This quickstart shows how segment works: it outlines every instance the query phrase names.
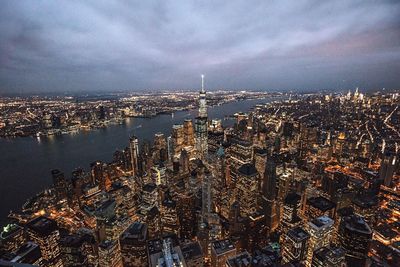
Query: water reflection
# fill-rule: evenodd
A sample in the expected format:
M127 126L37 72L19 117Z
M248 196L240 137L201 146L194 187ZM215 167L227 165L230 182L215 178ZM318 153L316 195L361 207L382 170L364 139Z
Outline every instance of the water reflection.
M136 134L140 141L147 140L152 140L155 133L161 132L168 136L173 124L182 123L184 119L190 118L194 119L197 114L196 110L176 112L173 116L167 114L148 119L142 118L128 118L120 124L111 125L107 128L90 131L82 131L75 133L36 138L0 139L0 225L3 221L10 209L17 209L30 197L51 184L50 171L55 168L62 170L68 178L73 170L78 167L88 168L90 163L96 160L101 160L107 162L111 160L113 152L117 149L124 149L128 144L129 135ZM209 108L208 113L210 119L215 118L223 119L227 116L239 111L246 111L256 104L266 102L264 99L237 102ZM233 125L233 120L223 120L224 125Z

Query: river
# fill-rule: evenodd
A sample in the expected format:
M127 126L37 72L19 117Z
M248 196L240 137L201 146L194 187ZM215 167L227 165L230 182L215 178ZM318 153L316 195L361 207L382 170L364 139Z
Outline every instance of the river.
M145 139L152 141L155 133L162 132L166 136L170 135L172 125L182 123L184 119L193 118L197 115L197 110L177 112L173 115L162 115L152 118L134 118L126 119L122 125L111 125L106 128L73 134L39 138L33 137L25 137L9 139L0 139L0 226L5 223L6 217L10 210L18 210L26 200L52 184L50 170L57 168L64 172L68 178L75 168L80 167L88 170L90 163L96 160L107 162L111 161L113 152L118 149L124 149L128 144L129 135L135 134L140 141ZM257 100L247 100L228 103L220 106L208 107L208 113L209 119L218 118L222 119L226 116L241 111L245 112L257 104L268 102L272 99L259 99ZM223 121L224 126L232 124L232 120Z

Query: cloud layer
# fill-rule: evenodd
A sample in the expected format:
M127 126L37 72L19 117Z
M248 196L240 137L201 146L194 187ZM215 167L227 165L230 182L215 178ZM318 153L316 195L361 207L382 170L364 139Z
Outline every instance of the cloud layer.
M344 89L359 86L366 89L387 88L400 88L400 1L343 0L339 1L300 0L292 1L273 0L269 1L139 1L10 1L1 1L0 16L0 92L39 91L59 91L175 89L198 88L200 73L205 73L208 88L284 90Z

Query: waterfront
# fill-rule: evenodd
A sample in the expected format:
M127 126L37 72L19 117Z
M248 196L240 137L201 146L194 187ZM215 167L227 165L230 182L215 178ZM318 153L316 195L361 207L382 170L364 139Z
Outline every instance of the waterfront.
M168 136L171 130L172 125L182 123L184 119L193 118L197 115L197 110L177 112L173 115L160 115L150 119L138 118L126 119L122 125L110 125L109 127L87 132L82 131L76 134L45 137L40 139L31 137L8 139L0 139L0 200L2 204L0 208L0 225L3 224L9 211L19 209L26 200L47 187L52 183L49 171L56 168L62 171L69 177L72 170L80 166L87 170L91 162L98 160L107 162L111 160L113 152L118 149L122 149L128 145L129 136L134 134L141 140L145 139L152 141L155 133L161 132ZM227 116L240 111L247 111L254 105L267 102L272 99L258 99L233 102L219 106L210 107L208 111L209 119L218 118L222 119ZM223 125L233 124L232 120L224 120Z

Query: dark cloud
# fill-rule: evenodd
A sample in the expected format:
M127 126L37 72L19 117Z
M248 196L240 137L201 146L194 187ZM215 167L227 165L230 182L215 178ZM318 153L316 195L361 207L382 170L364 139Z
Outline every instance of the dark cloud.
M385 88L398 88L400 68L400 3L396 1L343 0L333 1L304 0L290 1L101 1L11 1L2 1L0 11L0 91L15 91L116 90L198 88L199 73L206 73L208 88L242 89L339 89L359 86L368 89Z

